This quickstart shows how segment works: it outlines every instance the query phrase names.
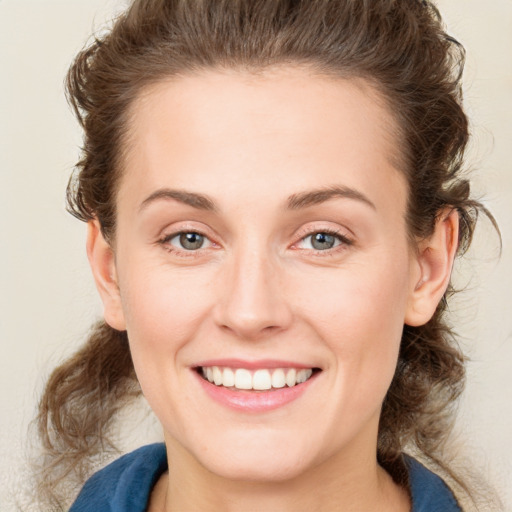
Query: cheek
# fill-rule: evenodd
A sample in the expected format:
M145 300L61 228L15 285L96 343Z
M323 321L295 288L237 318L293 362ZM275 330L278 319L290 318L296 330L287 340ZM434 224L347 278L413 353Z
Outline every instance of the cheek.
M351 390L358 389L358 397L375 392L383 397L389 385L395 370L404 322L408 291L408 262L406 258L381 257L378 265L359 264L337 270L330 274L329 279L303 279L295 294L301 297L301 316L306 319L333 355L333 365L336 369L336 378L345 381L344 389Z
M122 280L121 295L128 333L133 337L141 337L148 343L155 344L161 341L168 347L173 345L173 340L185 340L191 336L194 328L201 323L202 319L207 312L212 301L211 294L210 277L200 270L193 269L189 272L177 272L163 265L150 268L139 265L136 272L126 272L126 279Z
M336 357L336 365L342 368L341 374L348 380L367 383L374 382L381 378L386 382L391 379L396 363L403 326L403 313L389 294L382 293L375 293L371 286L369 290L359 286L354 293L343 297L339 297L337 303L338 307L329 309L329 304L325 304L323 309L324 321L323 337Z
M144 395L155 413L167 426L172 425L172 431L180 432L180 422L176 420L176 411L183 411L179 404L192 401L195 397L189 397L187 387L182 385L185 376L183 360L187 353L186 347L197 337L199 327L203 325L212 304L212 287L208 284L210 280L201 271L177 272L164 265L149 266L147 262L132 260L124 268L119 277L122 302L132 357L136 373ZM180 394L172 393L176 389L182 389Z
M408 293L408 262L405 257L394 263L390 255L387 259L381 258L378 264L367 264L363 261L326 272L321 269L316 272L303 272L291 279L294 285L289 294L295 296L302 316L317 324L329 339L335 335L343 339L360 336L364 331L384 333L390 329L396 331L397 324L401 330L405 316ZM378 342L378 337L367 340Z
M187 348L198 334L198 326L204 326L212 300L209 280L199 272L175 273L165 265L149 267L146 263L139 262L139 266L126 266L127 272L120 275L121 293L130 348L136 374L144 395L155 413L162 420L168 417L170 411L182 410L179 406L180 400L192 400L194 397L187 397L187 388L183 384L183 380L186 376L184 360L187 355ZM171 392L177 388L186 390L180 395ZM174 411L170 417L176 417Z

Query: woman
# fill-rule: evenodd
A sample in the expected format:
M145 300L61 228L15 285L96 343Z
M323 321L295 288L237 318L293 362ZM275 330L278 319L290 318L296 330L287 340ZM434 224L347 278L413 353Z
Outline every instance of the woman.
M277 1L136 0L106 36L79 54L68 76L69 96L85 131L84 153L67 193L71 212L88 223L87 252L104 308L105 322L96 327L83 349L53 373L41 402L40 431L48 449L62 463L61 453L73 454L72 463L100 451L111 419L122 403L141 390L162 425L166 444L145 447L116 461L88 481L70 510L377 510L382 511L461 510L449 486L404 451L412 450L439 467L464 489L464 484L442 462L442 448L450 427L453 404L463 388L464 362L443 319L453 259L469 245L480 205L469 198L469 183L459 174L468 137L467 120L460 104L461 49L442 29L437 11L429 2L404 0L374 2L357 0Z

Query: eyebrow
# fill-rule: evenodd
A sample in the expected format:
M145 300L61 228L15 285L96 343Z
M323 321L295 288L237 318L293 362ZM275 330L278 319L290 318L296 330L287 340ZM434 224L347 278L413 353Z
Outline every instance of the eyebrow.
M218 209L214 201L205 195L181 190L176 190L164 188L156 191L146 198L141 204L138 211L144 210L149 204L158 200L174 200L200 210L211 211L217 211Z
M286 202L286 209L291 210L296 210L303 209L320 204L334 198L345 198L359 201L367 205L376 210L375 204L363 194L357 190L346 186L333 185L333 186L297 193L289 196ZM158 200L174 200L200 210L216 212L220 210L214 200L206 195L188 191L164 188L154 192L145 199L139 207L139 211L144 210L150 204Z
M369 206L376 211L376 205L366 196L357 190L346 186L333 185L329 187L304 192L291 195L287 201L287 208L293 210L302 209L322 203L334 198L345 198L359 201Z

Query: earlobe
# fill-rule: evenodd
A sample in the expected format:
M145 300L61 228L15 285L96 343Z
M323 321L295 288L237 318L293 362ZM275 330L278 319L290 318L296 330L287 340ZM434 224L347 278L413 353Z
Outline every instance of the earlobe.
M104 316L106 323L115 329L120 331L125 330L125 323L118 283L115 261L114 252L111 246L105 239L100 228L99 222L96 219L88 222L87 241L87 254L97 289L100 295L104 308Z
M406 325L415 326L423 325L431 319L449 284L453 263L458 247L459 218L456 210L447 208L440 213L433 234L427 239L419 242L414 264L416 271L412 276L411 290L407 306L405 321Z

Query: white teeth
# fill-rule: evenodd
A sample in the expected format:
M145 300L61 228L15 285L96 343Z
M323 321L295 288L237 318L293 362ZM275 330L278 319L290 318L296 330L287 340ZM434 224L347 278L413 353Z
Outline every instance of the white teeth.
M302 383L309 379L310 378L312 374L312 370L310 369L302 369L297 372L297 376L296 379L297 383Z
M272 377L272 381L271 383L273 388L281 388L285 386L286 384L286 380L284 371L281 369L277 369L273 372Z
M286 384L290 387L294 386L296 383L296 370L294 369L289 369L286 374Z
M217 367L215 367L217 366L213 367L213 380L216 385L221 385L223 382L223 374L221 370Z
M268 390L274 388L278 389L286 386L291 387L306 381L313 375L313 369L297 369L293 368L287 369L278 368L273 370L263 369L259 369L253 372L249 370L240 368L234 369L227 367L210 366L201 368L202 376L210 382L218 386L231 387L242 390Z
M233 371L229 368L224 368L223 373L223 383L222 381L223 386L228 387L233 387L235 384L235 375Z
M243 369L237 369L235 373L235 386L237 389L248 390L252 389L252 376L249 370Z
M269 371L262 369L263 370L258 370L254 373L253 377L252 388L256 390L264 390L271 389L272 385L272 381L271 376Z

